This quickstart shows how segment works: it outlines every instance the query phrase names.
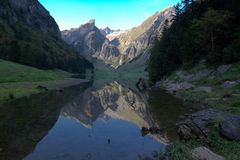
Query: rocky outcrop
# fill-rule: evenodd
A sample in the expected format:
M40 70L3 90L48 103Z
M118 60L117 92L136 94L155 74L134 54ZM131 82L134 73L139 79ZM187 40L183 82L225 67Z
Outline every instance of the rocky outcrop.
M22 22L27 24L32 27L37 28L44 32L49 33L60 38L61 34L57 24L54 19L50 16L49 12L36 0L10 0L6 1L1 1L0 10L0 19L8 20L8 21L11 25L15 25L17 23Z
M218 155L207 148L205 147L199 147L192 150L192 159L195 160L224 160L224 158L222 156Z
M240 116L234 115L215 109L206 109L208 110L199 111L199 112L181 117L177 124L178 128L178 132L181 138L184 139L188 139L194 137L208 137L211 132L215 129L219 130L219 133L231 140L240 140Z
M171 93L174 93L179 90L187 90L193 88L194 88L196 87L192 84L188 82L177 82L169 80L162 80L164 81L160 81L155 84L156 87L162 88L166 90Z
M93 56L93 57L103 60L107 63L112 63L116 62L117 64L118 59L118 55L119 57L120 53L117 47L109 42L108 40L107 40L103 43L102 48L100 52L96 52Z
M100 29L100 32L105 36L107 36L113 33L119 32L121 30L117 29L119 30L113 30L108 27L107 27L103 29Z
M89 60L91 60L92 56L96 53L101 52L102 47L106 39L104 35L103 36L101 32L95 25L95 20L90 20L90 21L76 29L66 30L62 32L62 37L64 41L71 45L83 56Z

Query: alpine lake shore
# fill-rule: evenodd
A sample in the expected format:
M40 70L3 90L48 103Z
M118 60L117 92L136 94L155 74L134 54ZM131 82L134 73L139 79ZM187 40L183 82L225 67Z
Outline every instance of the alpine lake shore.
M232 114L240 115L240 74L240 64L224 65L213 68L209 68L201 64L188 71L182 69L178 70L162 80L158 82L152 87L162 88L186 102L196 106L196 110L202 110L203 114L208 114L211 110L209 112L208 108L214 108L218 112L223 111ZM0 60L0 69L1 73L0 82L0 103L23 97L28 96L50 90L60 90L65 87L76 85L88 81L76 78L72 78L74 74L59 70L42 70L27 66L22 65L4 60ZM212 156L219 159L223 157L227 160L237 160L240 156L240 145L239 140L230 140L224 137L219 131L219 126L222 121L221 117L213 117L208 121L212 120L210 130L206 134L206 136L195 134L185 138L182 136L168 146L165 152L160 152L158 157L161 159L174 159L189 160L205 152L207 156ZM187 114L180 118L178 125L180 134L182 132L181 127L186 125L184 119L188 118L193 119L198 116L197 113L193 114ZM102 73L110 75L110 71L103 70L105 71L95 71L97 76L96 78L101 78ZM134 78L127 76L131 82L135 80L138 73L136 72ZM205 126L202 128L205 133ZM190 130L190 134L194 134ZM90 79L88 74L87 79Z
M223 65L216 67L208 67L203 64L200 64L189 70L180 69L174 72L160 81L156 83L154 87L159 87L165 89L165 90L188 103L192 104L199 111L195 113L188 113L179 118L178 122L177 122L179 138L168 146L165 152L159 155L159 159L188 160L195 159L193 160L213 159L220 160L224 159L229 160L238 160L240 156L239 126L240 118L240 64L236 63L237 64Z
M57 70L43 70L28 66L0 59L0 70L1 74L0 81L0 103L3 103L7 101L11 101L11 100L28 96L50 90L62 90L62 88L80 84L81 83L86 82L89 80L78 79L80 78L75 78L74 74L64 71L56 69Z

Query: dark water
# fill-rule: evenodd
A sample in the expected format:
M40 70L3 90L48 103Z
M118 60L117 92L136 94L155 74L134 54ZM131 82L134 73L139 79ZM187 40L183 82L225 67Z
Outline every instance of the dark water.
M131 160L147 158L153 159L157 152L164 150L166 144L167 144L176 137L175 123L178 116L189 111L189 107L183 105L181 101L161 90L156 89L143 92L138 91L135 86L127 81L95 81L95 82L73 87L67 88L62 92L50 92L36 95L11 102L0 107L0 159L49 160ZM149 134L142 137L141 128L144 127L151 128L152 126L161 128L162 132L158 134Z

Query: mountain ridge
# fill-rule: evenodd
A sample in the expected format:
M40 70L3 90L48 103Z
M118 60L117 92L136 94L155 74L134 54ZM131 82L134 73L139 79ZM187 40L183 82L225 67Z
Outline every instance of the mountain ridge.
M125 64L130 62L144 53L144 51L149 49L154 42L156 38L160 37L166 21L170 24L172 20L175 13L175 7L171 6L161 11L156 13L143 22L142 24L129 30L124 31L118 30L116 31L112 30L108 27L104 29L99 29L94 25L94 30L90 30L86 35L79 36L79 33L74 32L77 31L82 32L84 25L81 25L78 29L66 30L62 32L62 36L64 41L71 45L78 50L79 53L90 60L95 58L103 61L106 65L110 65L112 67L116 69ZM102 34L96 34L90 39L93 41L88 41L90 35L93 35L92 32L97 32ZM101 39L100 43L102 47L94 45L99 39ZM82 46L87 46L87 49L83 49ZM77 44L81 41L83 41L83 44ZM71 40L74 36L74 41ZM86 52L90 50L93 52ZM92 45L87 45L90 43ZM95 39L93 38L95 35Z

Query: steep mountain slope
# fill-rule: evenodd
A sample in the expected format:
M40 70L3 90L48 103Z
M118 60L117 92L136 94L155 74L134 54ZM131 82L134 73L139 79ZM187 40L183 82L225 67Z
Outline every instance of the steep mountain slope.
M165 26L170 24L174 14L175 14L175 7L169 7L160 12L158 12L149 18L145 21L139 26L126 31L119 31L121 30L113 31L108 28L103 30L99 30L93 22L91 26L89 22L87 24L83 25L78 29L74 29L69 31L63 31L62 34L63 39L69 44L74 46L83 55L88 58L93 57L103 61L107 64L113 66L111 67L117 68L122 65L131 61L143 54L145 50L148 50L151 46L156 38L160 36L162 31ZM97 46L97 50L94 45L87 45L90 44L95 44L100 38L103 41L98 41L102 45L101 47ZM97 36L94 41L90 41L95 38L88 39L89 35ZM91 52L85 49L81 46L87 46L91 48ZM101 35L97 34L93 35L92 32L102 33ZM82 41L84 43L78 43ZM88 27L89 30L85 29ZM86 34L81 34L83 32Z
M170 7L156 13L152 16L150 17L139 26L134 28L129 31L122 34L117 38L119 42L120 42L118 47L121 53L122 53L120 58L119 61L118 65L121 65L127 62L130 62L135 59L140 57L140 55L144 54L142 55L148 54L148 50L150 49L153 44L155 40L161 36L161 33L166 26L170 25L172 19L175 14L175 9L174 7Z
M83 58L78 55L71 47L64 43L61 39L61 33L54 19L50 16L48 11L36 0L1 0L0 5L0 58L24 64L33 66L44 69L55 68L60 68L68 71L75 72L84 72L86 67L92 67L90 63Z
M63 40L74 47L82 55L86 58L89 59L91 59L92 55L96 53L96 52L100 52L103 44L105 40L105 37L101 32L95 25L95 20L90 20L90 21L76 29L72 29L68 31L66 30L62 32L62 36Z

